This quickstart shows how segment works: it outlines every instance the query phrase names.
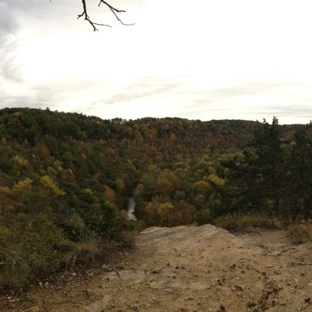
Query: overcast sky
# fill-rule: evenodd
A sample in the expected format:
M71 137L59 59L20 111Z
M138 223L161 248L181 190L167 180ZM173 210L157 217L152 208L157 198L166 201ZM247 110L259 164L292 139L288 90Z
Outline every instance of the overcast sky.
M0 0L0 107L33 107L98 116L104 119L118 118L135 119L145 117L179 117L204 120L219 119L271 120L275 115L281 124L300 123L306 124L312 120L312 48L311 40L312 22L312 0L169 0L110 0L111 5L127 11L120 16L125 23L135 22L134 26L121 26L105 6L97 7L98 0L88 0L90 17L96 22L111 24L113 28L99 27L99 31L94 32L91 25L81 19L77 20L77 15L82 12L82 0Z

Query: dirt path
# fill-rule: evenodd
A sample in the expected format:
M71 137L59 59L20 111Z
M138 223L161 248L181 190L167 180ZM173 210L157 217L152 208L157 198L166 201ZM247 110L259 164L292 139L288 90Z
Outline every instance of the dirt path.
M200 227L150 228L142 232L138 238L136 251L130 254L123 255L123 259L119 262L103 265L101 270L91 271L82 276L73 272L62 275L57 283L52 285L43 283L41 288L31 289L23 301L14 302L14 298L0 298L7 309L0 311L57 312L73 311L82 312L95 312L108 311L117 312L128 311L175 312L260 311L312 311L312 244L296 246L289 243L284 233L280 231L260 232L236 236L210 225L205 225Z

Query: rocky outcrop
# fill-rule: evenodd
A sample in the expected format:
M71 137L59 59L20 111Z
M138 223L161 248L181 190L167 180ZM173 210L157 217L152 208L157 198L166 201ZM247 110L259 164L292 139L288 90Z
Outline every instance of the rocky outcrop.
M78 272L64 275L62 286L47 284L38 290L28 293L28 302L33 302L33 307L26 307L26 301L23 309L11 311L36 311L63 312L67 311L88 312L110 311L115 312L127 311L174 312L254 312L262 311L279 312L312 311L312 244L297 246L291 245L282 231L260 231L238 236L211 225L201 226L181 226L173 228L161 228L155 227L144 230L137 238L137 249L132 253L121 253L117 261L103 264L101 269L89 272L88 278L81 278Z

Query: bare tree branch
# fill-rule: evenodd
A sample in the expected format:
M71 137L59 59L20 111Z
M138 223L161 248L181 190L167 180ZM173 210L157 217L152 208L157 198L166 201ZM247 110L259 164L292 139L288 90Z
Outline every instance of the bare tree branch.
M95 22L91 19L90 18L88 14L86 0L82 0L83 11L82 13L78 15L78 19L82 17L84 17L84 19L90 23L93 28L94 31L98 31L97 25L98 26L112 27L111 25L98 23ZM127 24L125 23L119 18L118 13L122 13L127 11L123 10L117 9L116 8L112 6L107 2L103 0L100 0L99 4L97 5L100 6L102 2L105 5L109 8L116 18L122 25L128 26L135 25L133 24Z
M100 6L102 2L104 4L111 10L111 11L115 16L118 21L123 25L127 26L131 26L135 24L134 23L130 24L127 24L122 21L119 17L117 13L123 13L127 11L123 10L120 10L115 8L105 1L104 0L100 0L99 4L97 5Z

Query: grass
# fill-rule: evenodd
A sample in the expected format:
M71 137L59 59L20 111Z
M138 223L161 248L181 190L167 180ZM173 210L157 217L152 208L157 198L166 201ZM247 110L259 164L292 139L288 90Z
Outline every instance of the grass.
M272 229L281 229L282 226L280 221L277 219L271 218L264 214L260 213L236 213L234 214L228 214L220 217L215 220L214 224L219 227L223 228L232 232L242 232L247 230L251 228Z
M215 220L214 223L217 226L225 229L231 232L242 232L249 231L256 228L259 229L265 229L269 230L278 229L282 229L286 230L287 236L290 241L294 244L301 244L306 243L312 240L312 219L304 220L299 221L301 222L290 222L286 220L279 219L268 217L267 215L260 213L237 213L235 214L228 214L220 217Z

